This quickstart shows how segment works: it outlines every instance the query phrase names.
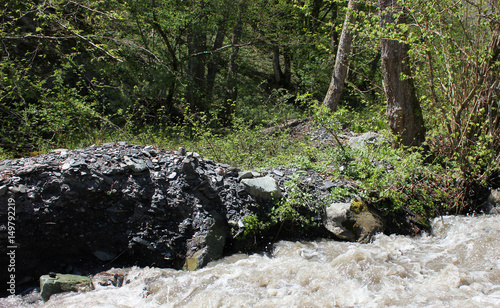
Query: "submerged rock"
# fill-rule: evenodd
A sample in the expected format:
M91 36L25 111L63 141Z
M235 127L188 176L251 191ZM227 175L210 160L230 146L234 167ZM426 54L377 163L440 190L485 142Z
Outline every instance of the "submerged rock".
M47 301L54 294L73 291L76 292L84 292L93 290L94 288L91 278L84 276L65 274L57 274L53 273L48 275L44 275L40 277L40 294L43 300L43 301Z

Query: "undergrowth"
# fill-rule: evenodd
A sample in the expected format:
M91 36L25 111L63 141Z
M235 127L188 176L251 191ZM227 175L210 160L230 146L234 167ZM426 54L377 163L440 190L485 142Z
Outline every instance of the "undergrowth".
M154 145L164 149L175 150L180 146L199 153L204 157L244 169L254 169L284 166L317 171L329 179L341 181L351 184L331 189L331 200L349 200L360 198L374 205L385 215L407 211L428 218L446 214L457 214L475 212L481 200L478 196L487 186L487 175L498 173L498 166L479 159L473 176L464 177L464 165L443 149L443 141L439 142L438 133L433 134L425 148L395 148L391 146L393 139L386 131L385 122L380 120L379 113L383 112L383 107L371 106L356 112L342 107L334 115L310 101L309 96L303 95L297 99L300 103L298 107L286 105L285 98L277 100L280 107L286 107L291 110L281 112L281 117L277 117L275 108L267 111L259 109L261 113L258 120L249 118L249 114L239 114L240 109L230 116L232 126L224 127L217 125L217 114L190 114L187 109L184 122L174 126L162 127L134 127L130 125L120 129L101 129L87 133L80 139L74 139L58 144L44 144L34 153L26 152L21 155L36 155L57 147L76 148L113 141L126 141L131 144ZM252 217L247 217L247 224L256 226L261 223L274 225L285 222L301 225L310 225L313 221L302 216L301 206L310 207L315 204L307 192L300 189L296 180L292 179L288 183L289 198L271 209L267 222L254 222ZM272 125L283 124L292 117L307 117L311 120L306 123L310 132L321 128L329 132L336 142L329 144L312 140L309 133L295 134L291 128L269 129ZM385 143L361 148L352 148L339 136L346 131L354 132L377 131L384 133ZM8 158L13 155L3 150L0 154L0 158ZM268 225L259 225L259 229L271 227ZM495 153L489 155L494 158Z

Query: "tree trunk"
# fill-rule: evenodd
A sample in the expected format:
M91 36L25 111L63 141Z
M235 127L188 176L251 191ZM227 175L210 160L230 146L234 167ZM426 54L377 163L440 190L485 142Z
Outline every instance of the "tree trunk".
M393 134L398 135L398 142L395 146L403 145L406 146L420 146L425 139L425 130L422 113L419 102L416 96L414 85L411 76L408 53L408 46L404 43L399 42L395 40L381 39L381 46L382 70L384 77L384 90L386 95L387 105L387 114L389 125ZM382 27L386 27L389 24L402 23L401 17L395 20L394 15L403 9L397 5L397 0L379 0Z
M273 44L273 60L272 58L273 66L273 71L275 87L280 88L283 81L283 74L280 63L280 50L279 45L275 44L274 46Z
M224 104L224 111L221 117L225 126L230 125L231 121L231 116L234 111L234 104L237 99L238 94L237 91L237 80L238 68L237 59L239 51L238 45L240 40L242 28L239 22L235 27L233 31L231 52L229 61L227 81L226 88L226 92Z
M212 47L212 51L215 51L211 56L209 61L207 64L207 72L205 88L205 94L207 102L211 102L213 98L213 92L217 73L218 73L221 60L220 53L216 51L216 50L222 47L225 34L225 20L221 20L219 24L219 28L218 30Z
M234 29L232 40L232 45L229 63L228 72L226 94L226 103L227 101L226 110L237 98L237 80L238 66L236 60L238 56L239 50L238 46L241 34L242 29L241 24L237 24Z
M328 91L324 99L323 104L333 112L336 110L340 100L347 72L348 67L347 65L354 33L352 30L350 25L354 22L354 17L352 13L359 7L359 3L353 0L349 0L348 7L337 51L337 55L335 61L334 71L332 77Z
M493 137L493 147L496 151L500 145L500 81L498 77L499 73L498 63L500 63L500 17L491 21L491 40L488 49L490 55L485 62L481 70L481 83L483 86L479 92L477 100L472 111L472 122L476 124L471 127L467 139L477 143L477 137L486 134ZM492 5L492 11L498 13L500 10L498 2ZM486 115L488 119L487 129L483 131L482 126Z
M205 80L205 61L206 55L202 52L206 51L206 35L200 26L195 25L189 30L188 39L188 50L189 54L188 67L188 73L189 79L186 91L186 98L192 112L203 111L205 108L203 98L204 98Z

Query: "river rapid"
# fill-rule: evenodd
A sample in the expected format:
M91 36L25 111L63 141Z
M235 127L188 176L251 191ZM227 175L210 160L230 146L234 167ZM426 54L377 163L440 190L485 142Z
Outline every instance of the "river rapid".
M433 221L433 233L415 237L377 235L371 244L362 244L321 240L310 242L279 242L271 255L234 255L212 263L200 270L193 272L154 268L133 268L119 271L127 273L128 282L122 288L96 286L96 290L86 293L69 293L53 295L47 303L42 303L36 291L28 295L0 299L0 306L9 307L199 307L207 308L212 307L500 307L500 215L471 217L446 216Z

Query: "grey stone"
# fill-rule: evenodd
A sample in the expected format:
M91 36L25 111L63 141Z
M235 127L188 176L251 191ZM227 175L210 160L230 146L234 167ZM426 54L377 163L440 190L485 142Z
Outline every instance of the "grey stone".
M324 224L325 228L329 231L335 236L340 239L350 241L355 241L356 237L354 233L348 227L349 225L353 225L349 220L348 214L350 210L351 203L334 203L329 206L326 209L324 220Z
M240 219L241 220L238 220L237 224L239 228L244 228L245 226L244 222Z
M325 190L329 190L334 187L336 187L339 185L335 183L327 180L327 182L326 180L321 188L321 189Z
M492 190L487 200L483 206L483 211L488 214L500 214L500 189L496 189Z
M283 177L284 175L284 173L278 170L274 169L273 172L275 174L280 177Z
M362 149L369 145L379 145L383 143L384 141L384 137L380 134L372 132L368 132L360 135L356 137L351 138L348 143L351 148L360 149Z
M281 198L282 193L276 180L270 177L260 177L262 178L248 179L242 179L241 182L244 186L246 191L250 194L256 197L265 199L269 200L273 198Z
M238 173L238 180L241 181L243 179L245 179L259 177L262 175L258 172L252 171L242 171Z
M148 170L148 166L146 162L144 160L135 158L131 158L127 156L124 156L123 159L126 165L126 167L134 172L139 173Z

